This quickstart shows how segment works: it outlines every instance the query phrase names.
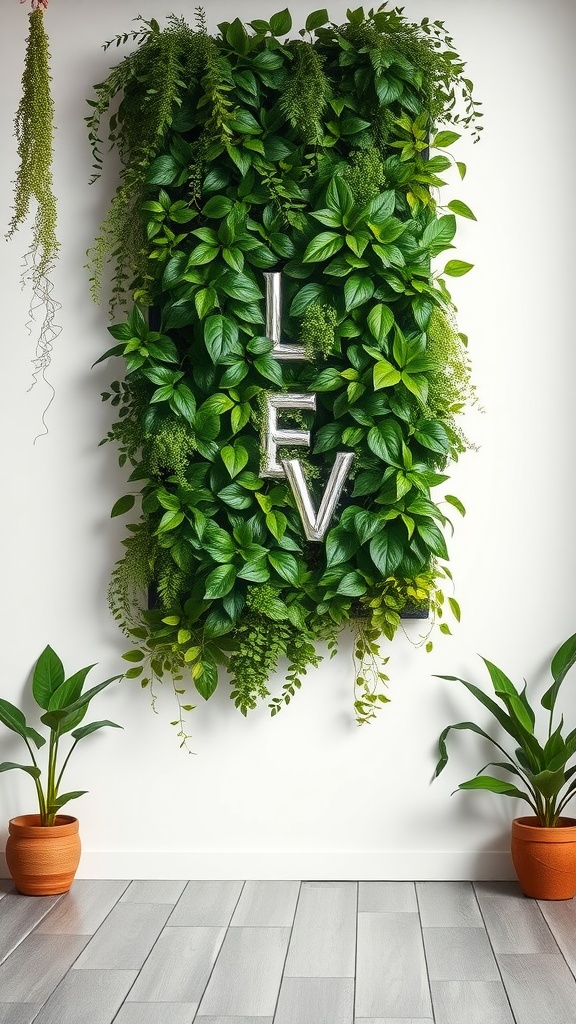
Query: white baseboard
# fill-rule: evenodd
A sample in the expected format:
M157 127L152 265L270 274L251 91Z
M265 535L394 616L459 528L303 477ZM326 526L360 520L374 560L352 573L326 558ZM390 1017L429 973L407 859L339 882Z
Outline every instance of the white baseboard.
M516 877L508 851L275 851L98 851L84 850L76 877L98 879L258 879L267 880L290 879L323 880L507 880ZM4 856L0 856L0 877L9 877Z

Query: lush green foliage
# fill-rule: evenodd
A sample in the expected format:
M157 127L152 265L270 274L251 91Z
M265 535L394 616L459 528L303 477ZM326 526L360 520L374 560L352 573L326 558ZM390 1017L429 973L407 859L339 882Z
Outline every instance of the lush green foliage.
M377 635L393 636L403 611L430 603L441 618L447 506L463 511L459 500L449 495L441 509L430 491L447 480L444 470L467 446L454 418L472 396L465 337L457 332L445 277L464 274L471 265L454 259L433 273L430 263L453 246L457 216L475 217L459 199L440 209L432 193L453 166L463 178L466 168L445 152L460 137L453 127L479 117L461 61L441 23L410 24L396 9L376 12L352 11L341 27L330 23L326 10L310 14L300 40L285 39L292 22L287 9L264 21L222 23L218 37L210 38L201 17L195 30L173 16L164 30L151 20L132 36L138 45L97 89L88 128L100 168L100 122L117 92L122 96L108 135L123 159L122 179L93 254L94 288L109 254L116 258L113 292L117 299L129 278L136 303L126 320L109 328L117 344L103 355L123 358L127 376L104 394L120 414L109 433L141 494L142 518L129 528L125 556L112 577L111 606L124 631L136 642L127 675L148 683L168 671L179 684L186 669L204 699L215 691L220 664L233 676L232 698L243 713L268 694L267 679L281 657L290 659L286 688L269 703L273 713L290 700L308 665L317 664L314 641L323 638L332 648L343 624L359 619L356 651L374 670L358 673L357 720L372 718L386 677L373 663ZM270 392L315 393L317 412L281 413L281 426L312 430L312 450L280 450L280 457L299 457L312 490L322 494L336 451L354 452L354 464L340 512L322 544L306 542L288 482L263 479L260 470L263 399ZM307 361L278 362L265 335L263 271L282 271L284 308L283 339L305 345ZM131 511L135 493L119 498L112 515ZM464 95L466 114L457 114L457 95ZM147 588L153 595L151 610L141 598Z
M60 249L56 234L57 206L53 188L52 165L54 120L54 109L50 84L50 56L42 6L35 4L29 16L29 35L27 40L22 81L22 92L14 123L19 162L14 187L14 211L6 238L11 238L14 233L29 217L31 204L35 207L30 248L24 260L23 280L30 281L33 294L30 313L33 319L37 308L43 309L43 321L40 328L35 359L35 377L45 371L50 362L52 344L60 329L53 320L58 307L52 295L51 274Z
M564 808L576 791L576 765L568 766L576 755L576 728L565 734L564 716L554 728L554 713L560 688L566 674L576 661L576 633L563 643L553 657L550 666L553 683L540 700L542 707L549 713L546 739L540 743L535 733L536 715L528 697L526 682L522 690L517 689L502 670L484 658L499 705L478 687L458 677L439 676L444 679L460 681L490 713L499 727L498 736L503 731L518 745L512 755L492 736L473 722L462 722L446 727L439 739L440 758L435 771L436 777L443 770L448 760L446 737L452 729L469 730L490 741L506 757L505 761L490 762L481 769L475 777L459 785L459 790L484 790L523 800L529 804L543 827L555 827ZM521 782L517 785L483 773L487 767L496 767L512 775Z
M46 770L46 785L42 785L42 774L33 748L40 749L46 742L45 738L29 724L21 710L6 700L0 697L0 722L23 739L28 749L32 764L24 765L11 762L0 762L0 772L19 768L33 778L37 794L41 823L44 827L53 825L58 812L68 802L84 794L86 790L60 793L62 778L70 757L78 742L85 737L104 727L122 728L111 721L103 720L80 726L92 699L103 689L122 676L114 676L83 692L83 687L87 676L93 665L82 668L66 679L61 660L51 647L47 646L36 662L32 682L32 692L37 705L45 712L39 720L49 729L49 746ZM60 740L66 733L70 733L74 740L60 768L58 757Z

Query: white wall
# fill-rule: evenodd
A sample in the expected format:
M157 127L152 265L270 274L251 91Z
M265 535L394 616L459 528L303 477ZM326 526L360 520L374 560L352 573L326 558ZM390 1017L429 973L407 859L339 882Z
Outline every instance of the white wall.
M448 193L471 204L479 223L461 222L457 255L476 264L475 272L453 284L463 329L468 332L485 415L470 423L481 448L455 467L449 487L470 509L451 544L452 564L464 618L453 638L439 638L429 657L401 637L392 645L390 703L371 726L358 729L353 721L350 641L344 637L339 657L312 673L297 700L272 721L264 706L245 721L228 700L226 680L207 705L200 699L191 720L194 757L177 748L168 682L154 715L137 681L113 686L93 705L96 714L123 723L125 732L108 731L86 741L68 775L71 787L90 790L76 805L85 849L79 874L88 877L482 878L509 875L508 826L515 805L486 794L449 794L484 762L474 737L455 737L453 766L430 788L437 734L450 721L480 715L463 690L433 677L433 673L479 674L479 651L519 678L526 673L539 686L551 651L576 628L572 611L576 561L572 530L574 404L573 257L573 125L575 7L558 0L543 5L521 0L407 0L408 15L446 18L485 105L483 142L459 147L470 173ZM28 395L33 344L26 331L27 296L19 291L19 260L27 234L0 246L2 521L2 695L20 703L33 661L48 641L59 651L70 670L97 660L98 679L121 670L125 642L109 615L106 602L107 575L121 551L122 523L109 520L109 509L125 487L112 447L97 447L109 424L109 409L98 396L117 371L114 365L89 369L108 343L106 311L91 304L83 262L112 189L112 178L89 189L91 157L84 132L85 99L120 51L101 51L100 42L129 27L136 14L158 17L184 7L170 0L52 0L46 19L51 38L57 122L55 185L60 201L61 258L55 277L62 329L50 373L57 395L48 415L50 433L33 444L48 391L40 386ZM0 38L0 134L4 141L0 195L0 222L8 224L16 157L10 126L17 104L27 18L24 6L4 0ZM32 783L23 773L0 774L0 843L10 816L34 809ZM208 0L211 28L225 18L267 16L274 7L266 0L239 5L229 0ZM21 758L17 737L1 732L2 759ZM292 0L294 23L302 23L314 3ZM335 19L345 11L345 0L332 0L331 13ZM406 628L417 639L418 623Z

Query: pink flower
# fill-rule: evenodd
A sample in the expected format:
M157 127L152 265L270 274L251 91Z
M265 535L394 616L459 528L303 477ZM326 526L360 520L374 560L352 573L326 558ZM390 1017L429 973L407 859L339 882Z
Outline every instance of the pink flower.
M32 7L33 11L35 11L43 9L47 9L49 0L31 0ZM24 3L28 0L20 0L20 3Z

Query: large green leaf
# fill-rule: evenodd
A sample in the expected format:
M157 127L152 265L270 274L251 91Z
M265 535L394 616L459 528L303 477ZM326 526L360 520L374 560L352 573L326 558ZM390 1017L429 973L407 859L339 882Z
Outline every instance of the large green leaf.
M237 577L251 583L262 583L268 581L270 577L270 573L265 558L249 559L242 568L237 572Z
M430 222L425 229L422 238L422 244L432 256L437 255L444 250L450 247L456 231L456 219L454 215L446 215Z
M341 175L337 174L331 178L326 194L326 202L329 209L339 214L340 222L351 212L354 206L354 197L348 184Z
M543 795L545 799L549 800L558 795L566 780L564 769L558 769L554 771L547 769L537 774L529 776L530 781L534 788Z
M203 538L203 548L217 563L227 563L232 561L236 552L236 544L232 536L225 530L218 526L212 522L208 522Z
M439 132L434 138L431 143L432 147L439 148L449 147L461 137L460 134L453 131L445 130Z
M341 527L338 526L331 529L327 535L326 540L326 551L327 565L331 567L347 561L352 558L359 546L357 539Z
M329 19L328 11L326 9L322 9L309 14L305 23L305 29L310 32L317 28L322 26L328 23Z
M473 269L474 264L459 260L449 260L446 264L443 272L449 276L454 277L459 277L463 276Z
M230 477L234 478L246 465L249 457L247 450L238 444L233 447L229 445L224 446L221 450L220 455L229 473Z
M289 584L297 584L299 572L297 560L288 552L278 549L279 550L270 551L268 557L270 563L282 579L286 580Z
M195 248L190 254L188 260L189 266L198 266L210 263L215 259L219 251L218 247L202 242L195 247Z
M49 813L53 813L58 810L63 806L73 800L74 800L87 793L87 791L72 791L58 796L48 808L47 807Z
M60 725L64 722L66 718L88 705L96 695L113 682L123 678L123 674L119 674L105 680L84 693L72 704L66 708L50 711L41 717L41 721L51 729L59 729Z
M375 286L373 280L365 275L358 274L354 274L346 280L344 286L344 297L346 310L350 311L368 302L374 296Z
M228 215L233 210L233 203L229 198L223 195L214 195L207 201L202 210L203 216L216 219L220 219Z
M239 300L244 303L250 303L259 301L262 296L260 290L253 280L245 274L236 273L231 270L223 273L219 280L219 288L227 295L231 298Z
M292 26L292 17L287 7L285 9L271 16L269 20L270 28L273 34L277 36L287 34L290 30Z
M47 645L39 657L34 670L32 682L33 695L38 705L47 711L53 694L64 681L65 675L62 662L51 646Z
M528 795L517 788L516 786L494 777L481 775L462 783L458 787L459 790L483 790L510 797L520 799L528 803L534 808L534 804Z
M444 559L448 559L448 554L444 537L439 528L431 520L417 521L416 528L417 532L428 548L434 555Z
M314 454L329 451L341 443L342 439L342 425L336 422L326 424L320 428L315 436L314 450Z
M22 770L31 776L36 779L40 778L41 772L38 767L26 765L22 765L14 762L2 762L0 765L0 772L3 772L15 769Z
M551 663L551 671L554 682L552 686L546 691L541 700L542 706L547 710L553 712L559 689L568 671L576 663L576 634L574 634L562 644L553 657Z
M216 290L212 287L206 287L197 291L194 297L195 308L199 318L202 319L218 305L218 296Z
M290 316L297 317L302 316L309 304L319 300L324 293L325 289L322 284L314 283L306 285L298 291L290 307Z
M233 509L240 510L249 508L253 502L252 495L248 493L237 483L232 483L218 492L218 497Z
M370 310L367 319L368 326L376 341L381 345L385 342L386 338L394 324L394 316L389 307L379 303Z
M309 243L302 258L304 263L313 262L320 262L330 258L344 246L344 238L340 235L333 232L322 232L315 237Z
M146 177L147 184L168 185L172 185L178 178L182 169L179 163L169 154L161 154L154 159L147 170Z
M534 733L535 716L527 701L525 694L523 699L511 681L500 668L485 658L482 659L488 670L495 692L501 699L508 698L507 704L509 712L516 717L520 725L530 733Z
M213 657L206 653L201 660L201 675L195 677L194 680L195 687L202 697L207 701L214 692L218 683L218 670L217 665Z
M207 615L204 625L204 633L205 637L213 638L223 636L230 632L233 627L233 622L225 610L216 604ZM223 604L231 595L224 595Z
M238 342L239 333L237 324L230 318L217 313L207 317L204 323L204 342L213 364L219 363L222 357L233 353L242 356L242 348Z
M398 468L403 468L402 455L402 446L403 440L402 431L397 421L389 419L370 429L367 439L369 449L383 461Z
M232 590L236 577L236 571L235 567L229 564L218 566L207 576L204 596L206 600L213 600L224 596Z
M281 542L287 527L288 523L287 517L281 512L277 510L271 510L266 515L266 525L277 541Z
M436 777L444 770L449 758L446 743L447 737L451 731L456 730L470 731L479 735L493 744L511 761L511 757L501 745L483 729L473 722L468 721L464 721L450 725L443 730L438 741L440 757L434 772L434 777ZM441 677L438 678L446 678L453 679L456 677Z
M471 209L463 202L459 200L454 200L448 203L448 209L455 214L471 220L476 220L476 217Z
M226 369L220 381L220 388L234 388L248 375L249 368L244 359L238 359Z
M132 509L135 503L135 495L131 494L127 494L118 499L113 506L110 515L111 518L117 517L126 513Z
M387 360L381 359L375 364L373 372L373 381L375 390L379 390L385 388L394 386L400 382L402 375L400 370Z
M235 18L233 22L226 27L225 36L227 43L242 56L247 55L250 46L248 34L242 22L239 18Z
M438 421L430 419L422 419L417 422L414 432L415 439L422 445L428 449L443 455L447 454L450 444L448 436L444 427Z
M520 727L518 721L511 716L477 686L459 677L447 675L439 675L438 678L460 682L490 713L507 734L513 738L519 745L520 750L524 753L527 765L532 772L540 771L545 767L542 763L543 751L533 736Z
M196 318L196 310L195 303L187 299L183 299L164 307L162 318L162 326L166 330L183 327L193 323Z
M311 382L311 389L317 392L326 392L338 390L343 387L343 380L339 371L336 367L327 367L315 375Z
M353 571L346 574L338 584L337 593L345 596L356 597L361 596L367 592L367 585L361 574L357 571Z
M246 110L239 109L233 112L229 119L228 123L232 130L240 134L252 134L257 135L262 132L262 127L255 118L253 114Z
M281 364L269 355L262 355L254 360L254 366L260 375L266 379L271 381L278 386L282 387L284 382Z
M384 528L378 534L371 539L370 544L370 555L375 565L384 578L388 573L388 546L389 536Z
M38 749L47 741L39 733L27 724L24 714L16 707L5 699L0 698L0 722L23 738L31 739L35 744Z
M49 704L48 711L65 708L76 701L81 694L84 683L88 674L95 665L91 665L83 668L64 681L52 695Z
M367 541L371 540L373 536L381 530L383 525L380 515L368 510L363 510L354 514L353 521L355 531L361 544L365 544Z

